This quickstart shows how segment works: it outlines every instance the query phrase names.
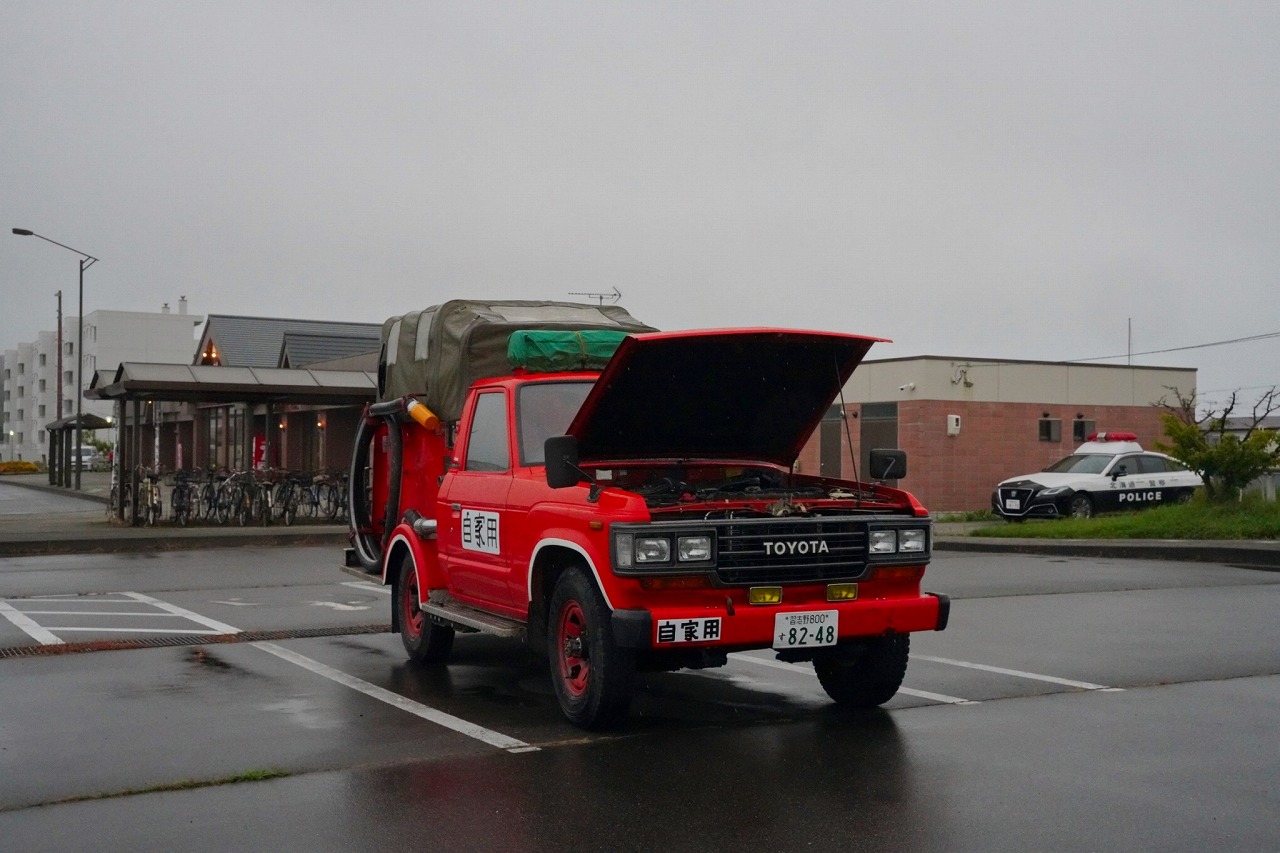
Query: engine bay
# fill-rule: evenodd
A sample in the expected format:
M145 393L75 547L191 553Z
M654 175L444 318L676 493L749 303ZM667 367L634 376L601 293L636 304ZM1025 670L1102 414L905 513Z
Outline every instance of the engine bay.
M596 470L599 483L621 488L640 496L655 515L694 514L701 518L749 518L836 515L891 511L897 507L883 488L873 485L801 475L768 466L720 465L686 465L639 466Z

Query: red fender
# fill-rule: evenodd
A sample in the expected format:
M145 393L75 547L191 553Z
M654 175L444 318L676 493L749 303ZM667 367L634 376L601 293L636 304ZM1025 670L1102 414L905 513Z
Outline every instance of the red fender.
M411 557L418 573L419 589L423 591L442 588L446 585L444 575L439 563L437 544L435 540L422 540L409 524L401 523L393 530L384 555L382 569L382 581L384 585L393 583L396 578L389 575L389 567L398 564L406 552Z

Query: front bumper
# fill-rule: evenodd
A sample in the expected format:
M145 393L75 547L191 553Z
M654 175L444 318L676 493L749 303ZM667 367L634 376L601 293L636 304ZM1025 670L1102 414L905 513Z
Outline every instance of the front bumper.
M1056 518L1066 517L1069 513L1067 508L1071 497L1076 493L1072 490L1046 497L1041 497L1038 492L1022 487L1000 488L993 492L991 501L992 511L997 515L1005 519Z
M612 612L612 630L617 644L623 648L679 651L694 648L722 648L747 649L772 647L776 614L781 613L801 613L814 610L836 610L839 615L838 638L842 640L888 634L944 630L949 620L950 600L945 594L925 593L916 598L894 599L872 599L807 606L786 605L740 606L711 610L707 608L671 607L656 609L620 609ZM671 631L671 622L692 627L690 632ZM703 637L711 629L710 620L714 620L713 637ZM696 639L686 639L691 633Z

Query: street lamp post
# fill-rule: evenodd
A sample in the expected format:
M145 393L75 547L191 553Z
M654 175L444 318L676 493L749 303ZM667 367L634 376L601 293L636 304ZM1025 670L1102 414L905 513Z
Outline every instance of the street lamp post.
M77 362L76 373L76 414L74 464L74 489L81 490L82 405L83 393L83 295L84 271L99 259L81 251L38 234L28 229L12 228L12 233L19 236L34 236L80 255L79 272L79 284L76 355ZM61 384L61 375L58 380Z

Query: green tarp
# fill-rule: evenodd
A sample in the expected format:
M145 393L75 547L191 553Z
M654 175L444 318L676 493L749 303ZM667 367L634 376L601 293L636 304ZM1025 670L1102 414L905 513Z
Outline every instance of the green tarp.
M508 342L507 357L513 367L520 367L533 372L557 372L579 370L602 370L628 333L608 330L559 331L522 330L512 333Z

